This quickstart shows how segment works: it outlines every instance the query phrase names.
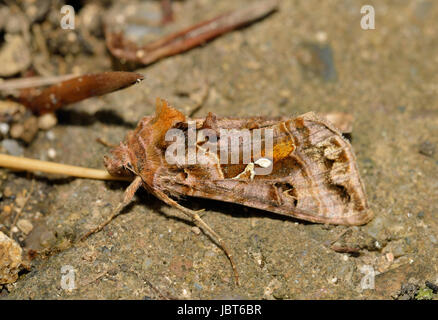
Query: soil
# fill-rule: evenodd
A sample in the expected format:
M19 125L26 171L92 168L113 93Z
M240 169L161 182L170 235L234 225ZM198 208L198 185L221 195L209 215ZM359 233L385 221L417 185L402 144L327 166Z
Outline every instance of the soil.
M375 8L375 30L363 30L360 26L362 1L308 1L281 1L279 11L250 26L227 34L189 52L164 59L150 66L136 67L135 71L145 75L144 82L124 90L71 105L58 112L58 124L49 131L39 131L33 142L23 146L23 156L47 160L49 150L54 161L88 167L104 169L102 159L108 148L94 141L98 138L117 144L142 116L153 114L155 97L167 98L170 104L186 113L204 116L210 111L222 116L287 115L292 117L310 111L320 112L343 111L354 115L352 142L374 219L365 226L352 227L311 224L231 204L188 198L184 204L195 209L205 209L203 219L221 236L234 255L241 280L241 287L235 285L228 260L221 250L206 236L198 232L175 208L170 208L143 190L137 193L134 203L108 226L82 243L71 246L72 241L101 222L121 200L126 183L99 181L17 173L2 169L0 173L3 196L0 207L15 206L24 189L33 192L20 217L31 221L33 229L27 236L20 231L13 235L23 248L43 252L31 261L31 270L22 272L15 283L4 287L0 294L3 299L358 299L416 298L415 291L425 287L425 281L438 285L438 88L438 28L438 1L366 1ZM179 9L188 1L198 11L194 19L213 17L226 9L244 6L250 0L188 0L176 3ZM101 57L76 54L72 60L81 71L101 71L116 64L104 50ZM62 289L62 266L74 268L75 290ZM352 254L336 252L329 247L334 240L338 246L358 248L360 252ZM199 109L194 110L199 95L206 85L209 94Z

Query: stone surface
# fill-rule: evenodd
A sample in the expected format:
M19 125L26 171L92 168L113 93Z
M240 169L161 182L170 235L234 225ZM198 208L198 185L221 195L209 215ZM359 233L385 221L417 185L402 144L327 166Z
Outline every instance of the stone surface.
M22 262L22 250L18 243L11 239L2 232L0 230L0 284L6 284L15 282L18 277L18 273L20 269Z

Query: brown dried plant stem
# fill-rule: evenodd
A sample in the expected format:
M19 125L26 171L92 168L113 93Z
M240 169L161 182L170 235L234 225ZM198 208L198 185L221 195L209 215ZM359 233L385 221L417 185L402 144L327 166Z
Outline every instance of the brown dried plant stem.
M212 19L204 21L151 42L142 47L137 46L135 43L123 37L122 33L115 32L108 27L105 28L105 33L106 43L109 50L115 57L128 61L134 61L146 65L150 64L162 58L184 52L207 42L228 32L248 25L267 16L278 9L278 0L264 0L260 1L256 1L240 9L230 12L222 14Z
M3 167L18 170L34 172L38 171L47 173L65 175L75 177L102 180L120 180L129 181L133 178L125 177L117 177L110 175L107 171L103 170L93 169L45 161L21 157L12 156L4 154L0 154L0 167Z
M66 105L80 101L95 96L99 96L122 89L126 88L144 79L143 75L132 72L127 72L115 71L113 72L103 72L95 74L87 74L64 80L45 89L37 88L29 89L22 91L18 100L29 109L36 114L41 115L46 113L53 112Z

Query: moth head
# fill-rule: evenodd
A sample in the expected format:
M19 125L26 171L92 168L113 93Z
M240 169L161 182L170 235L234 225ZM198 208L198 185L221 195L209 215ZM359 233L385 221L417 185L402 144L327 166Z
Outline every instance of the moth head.
M113 176L120 177L133 176L132 167L130 160L128 148L124 144L120 144L120 146L116 147L111 150L110 155L104 155L104 164L108 172Z

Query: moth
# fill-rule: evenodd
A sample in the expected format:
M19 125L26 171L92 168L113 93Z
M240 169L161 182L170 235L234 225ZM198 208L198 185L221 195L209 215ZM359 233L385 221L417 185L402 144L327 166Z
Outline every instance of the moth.
M261 117L243 119L219 118L210 112L206 118L190 119L161 99L157 99L155 116L142 117L135 130L128 133L124 141L110 151L110 155L104 157L105 166L111 175L119 177L132 177L133 181L125 192L123 200L107 221L89 232L86 236L100 230L116 216L122 207L130 202L138 188L143 187L167 204L177 208L185 214L221 247L229 259L238 284L238 273L231 254L221 237L201 219L199 213L179 204L178 199L185 197L197 197L234 203L316 223L344 225L361 225L371 220L373 215L369 208L352 147L337 128L325 119L311 112L292 118L269 119ZM255 134L257 129L263 133L271 132L271 147L262 149L258 156L252 151L246 164L242 159L243 150L254 151L245 139L238 138L239 161L234 162L221 158L224 144L221 134L224 130L244 130ZM202 161L191 163L180 161L168 161L168 151L173 142L168 140L168 131L177 129L180 133L180 137L184 143L190 140L191 130L208 130L216 139L195 138L194 143L195 151L202 151ZM258 169L268 169L268 174L257 174ZM261 138L261 145L269 145L267 138Z

